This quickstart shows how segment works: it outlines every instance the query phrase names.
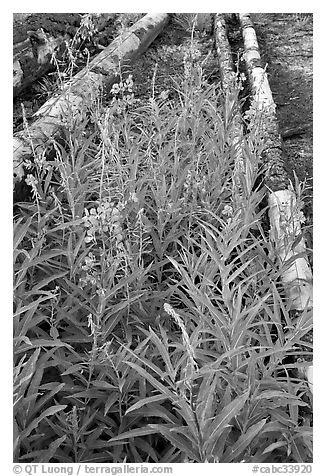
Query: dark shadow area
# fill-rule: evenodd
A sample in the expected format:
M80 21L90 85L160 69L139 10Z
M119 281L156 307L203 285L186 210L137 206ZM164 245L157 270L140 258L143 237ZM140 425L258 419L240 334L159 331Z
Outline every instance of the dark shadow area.
M308 180L308 184L312 186L313 154L313 90L312 67L313 54L312 47L313 29L312 14L253 14L252 18L254 22L260 48L263 64L267 64L267 70L269 74L269 80L277 110L277 114L281 132L284 137L285 167L291 178L294 179L294 171L300 181Z

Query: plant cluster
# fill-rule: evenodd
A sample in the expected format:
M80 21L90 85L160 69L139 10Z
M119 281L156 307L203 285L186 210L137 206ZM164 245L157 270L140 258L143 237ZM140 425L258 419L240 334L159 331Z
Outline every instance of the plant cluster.
M241 197L234 190L234 151L230 145L234 104L222 101L218 88L204 80L200 66L191 52L185 58L185 74L178 86L179 101L170 101L168 97L154 94L141 102L133 102L131 76L113 87L111 105L87 107L74 127L66 130L64 143L56 143L52 157L38 157L30 167L27 182L33 190L32 201L16 204L14 236L14 460L21 462L164 463L187 462L308 462L312 457L311 395L305 381L296 374L292 358L311 353L311 345L302 341L312 328L312 316L308 310L293 318L279 280L280 272L268 234L259 221L265 211L259 207L264 192L254 187L260 172L259 156L261 145L250 130L242 142L244 171L241 178Z

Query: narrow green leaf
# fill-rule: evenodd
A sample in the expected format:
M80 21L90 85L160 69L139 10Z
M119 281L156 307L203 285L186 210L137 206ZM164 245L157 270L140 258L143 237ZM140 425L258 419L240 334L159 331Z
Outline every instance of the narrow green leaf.
M52 228L51 229L51 233L53 233L59 230L63 230L67 228L71 229L72 227L77 226L83 224L83 218L79 218L81 219L78 219L66 222L56 227Z
M13 418L13 454L14 460L19 447L18 445L19 445L20 430L17 423L16 418Z
M252 262L255 258L253 258L243 264L232 274L227 278L226 283L227 285L234 281Z
M41 297L37 299L37 300L30 303L29 304L18 308L16 312L14 313L13 317L15 318L22 314L23 313L30 311L32 309L36 309L40 303L49 299L49 296L41 296ZM54 297L54 295L51 296Z
M170 360L170 356L169 355L168 350L163 344L159 338L154 332L150 326L150 330L149 333L145 331L146 335L149 335L151 339L155 344L161 355L164 361L167 368L167 370L173 381L175 374L175 373L174 369Z
M100 436L103 432L105 428L105 425L100 424L102 425L97 427L97 428L90 432L90 433L86 441L86 446L89 447L95 442L97 442Z
M42 280L34 286L32 292L29 294L36 294L36 291L40 290L42 287L46 286L51 282L64 276L68 273L68 271L64 271L56 274L54 274Z
M65 440L66 439L66 435L65 435L61 437L52 442L49 446L48 450L45 450L36 461L36 462L41 463L49 463L51 459L55 456L56 451Z
M19 379L21 383L32 376L35 371L36 362L37 362L40 352L40 348L39 348L34 351L34 352L29 359L23 366L23 370L22 371L19 375Z
M216 416L211 424L207 429L204 447L207 453L209 453L208 448L212 448L216 441L223 431L227 426L233 417L239 413L243 407L249 395L250 390L247 390L244 394L237 397L233 400L222 410L220 414Z
M155 388L161 392L162 396L165 395L166 397L174 400L176 396L165 386L159 382L143 368L141 367L137 364L132 362L126 361L125 363L133 368L141 375L152 384Z
M78 373L78 375L80 371L85 368L85 364L79 364L72 365L67 368L62 374L63 375L75 374Z
M155 395L157 396L147 397L145 398L140 400L134 404L129 408L127 410L125 414L127 414L140 408L144 406L145 405L155 402L166 400L168 397L164 395Z
M230 448L228 448L223 457L221 461L223 463L227 463L236 462L235 459L241 456L253 439L262 429L268 419L264 419L256 424L252 425L245 433L241 435L234 445Z
M138 360L148 367L154 372L163 380L166 375L166 373L162 371L159 367L149 360L144 356L141 356L129 348L130 347L125 347L126 350ZM141 347L145 347L145 346L149 340L150 342L150 337L147 337L146 340L141 343Z
M23 239L27 233L32 221L32 217L29 217L25 224L21 225L23 218L20 219L14 226L14 233L13 248L15 251L18 247L18 246Z
M62 255L66 255L66 251L62 250L52 250L35 258L30 261L25 260L21 268L22 270L30 268L30 267L40 265L40 264L53 258Z
M284 391L274 390L267 390L260 393L260 394L255 397L255 400L269 399L280 398L287 398L293 400L298 400L300 403L301 401L299 398Z
M104 396L105 398L105 393L102 392L104 391L92 389L86 389L88 390L81 391L70 395L70 398L76 398L74 399L81 398L94 398L103 399Z
M14 345L18 345L21 341L25 343L25 344L30 346L32 345L30 339L26 336L17 336L19 337L15 337L13 340Z
M160 405L156 403L152 403L151 405L143 407L139 410L136 410L133 414L133 416L138 417L157 417L164 421L168 423L171 423L175 425L180 425L182 420L181 419L176 417L169 411L162 405Z
M65 387L65 383L56 383L54 388L49 392L42 397L38 399L33 410L32 415L35 415L47 401L49 401L53 396L59 392Z
M104 316L105 322L105 333L104 338L105 338L110 335L118 324L123 318L124 314L124 309L121 310L114 313L113 314L112 309L109 314Z
M173 426L167 425L153 424L149 426L156 429L159 432L174 446L183 452L192 460L196 462L202 462L199 453L194 449L191 441L187 438L179 434L175 434L175 432L172 432Z
M135 446L143 451L144 454L148 455L152 458L154 462L158 463L160 462L159 458L160 454L155 452L155 450L145 439L141 438L137 438L134 443ZM139 462L143 463L144 461L142 460Z
M117 387L105 381L95 380L94 379L91 383L93 386L98 388L105 389L111 389L116 390Z
M117 402L119 402L119 398L120 396L118 392L116 390L115 392L111 392L111 393L108 397L105 403L104 414L104 416L106 416L111 407Z
M270 444L267 448L266 447L262 453L263 454L269 453L276 449L287 445L287 442L285 441L279 441L277 442L272 443L274 444Z
M37 347L57 347L57 348L61 347L65 347L71 349L73 348L70 345L63 342L58 339L46 340L48 339L31 339L32 344L32 348ZM18 353L25 352L31 348L31 346L25 347L22 346L17 352Z
M36 400L39 395L39 389L41 381L42 380L45 368L44 365L44 360L45 352L39 360L36 369L30 382L29 387L27 391L26 397L30 399L28 405L25 405L25 413L27 417L27 421L30 421L32 416L35 412L34 411ZM30 398L33 394L34 398Z
M173 433L177 433L182 435L188 440L190 440L193 445L193 447L197 447L198 443L198 442L200 438L198 430L194 432L193 433L193 429L189 428L189 425L185 426L174 426L169 430Z
M37 418L23 431L22 432L20 436L20 441L23 441L33 430L37 428L39 424L44 418L55 414L62 410L63 410L68 406L66 405L56 405L47 409Z
M211 373L204 377L202 381L197 400L196 411L197 416L202 430L210 424L210 422L214 415L214 402L216 402L216 398L215 394L216 386L219 381L219 375L216 373L211 372Z
M153 428L150 427L152 426L148 426L144 428L142 428L134 429L121 434L109 440L109 444L112 442L120 441L126 439L152 434L158 433L159 431Z

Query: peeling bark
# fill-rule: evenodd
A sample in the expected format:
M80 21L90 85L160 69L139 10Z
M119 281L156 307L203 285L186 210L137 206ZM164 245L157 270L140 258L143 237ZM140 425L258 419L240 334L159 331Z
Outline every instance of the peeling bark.
M312 275L310 267L306 258L296 258L297 255L306 254L305 240L301 239L294 248L293 242L295 238L301 236L300 212L296 207L296 198L294 193L290 190L281 190L283 191L272 192L269 196L269 213L271 225L271 230L270 234L271 238L274 242L275 248L281 267L281 279L286 292L293 309L302 310L307 306L312 308ZM293 264L288 267L286 263L292 261L293 259Z
M298 208L295 195L292 190L288 189L289 180L284 169L282 150L282 140L279 132L276 114L276 108L265 70L262 66L256 34L249 14L239 14L240 23L242 28L245 49L244 56L249 76L253 99L252 109L256 116L253 120L262 120L261 126L264 132L265 144L263 157L267 166L267 172L265 183L270 190L269 199L269 213L271 225L270 236L274 243L282 275L282 280L292 308L301 311L312 306L312 273L306 255L306 247L302 234ZM283 264L287 262L292 263L287 266Z
M266 72L262 67L258 43L253 25L249 14L239 14L244 41L245 49L244 57L249 75L253 98L253 111L256 111L256 120L261 113L262 125L266 142L263 157L268 167L266 178L266 183L271 191L268 198L270 223L270 239L274 243L274 247L281 271L281 279L292 309L300 312L313 307L312 272L307 257L305 241L302 234L300 220L300 214L293 191L288 189L289 180L284 169L282 153L282 141L279 130L276 115L276 109ZM303 366L301 370L308 383L309 388L313 394L313 364L307 366Z
M262 66L258 43L254 27L250 18L249 14L239 14L239 16L244 42L244 57L249 76L253 99L252 105L257 117L261 113L262 126L264 130L265 145L262 158L267 166L265 181L268 188L273 191L282 190L288 186L288 177L284 169L282 149L282 141L279 130L276 114L276 106L273 99L267 76L266 70Z

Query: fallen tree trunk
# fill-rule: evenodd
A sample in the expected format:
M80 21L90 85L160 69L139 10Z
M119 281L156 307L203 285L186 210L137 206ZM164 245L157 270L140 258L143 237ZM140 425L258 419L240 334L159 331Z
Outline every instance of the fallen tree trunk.
M64 90L50 99L34 114L35 120L27 129L14 135L14 182L20 181L24 175L23 162L25 158L39 153L60 134L60 128L66 122L68 117L73 117L78 114L81 106L93 103L103 91L111 88L114 82L119 81L119 73L121 66L132 63L151 43L163 29L170 19L168 14L162 13L160 14L148 14L123 33L89 63L87 67L75 75L70 83L66 86Z
M233 195L236 203L240 206L241 200L241 185L240 175L244 173L245 169L243 161L242 145L243 137L243 126L240 108L238 99L239 91L236 76L234 69L232 54L226 31L226 25L223 14L215 14L214 27L215 42L223 91L225 96L226 111L225 111L229 140L234 158L233 189Z
M239 14L244 42L244 57L249 76L252 95L252 103L253 123L259 123L262 130L265 143L263 158L267 166L265 182L270 191L268 199L269 203L269 214L271 227L270 234L278 260L281 272L281 278L290 303L293 310L302 311L308 308L312 308L313 303L312 292L312 272L307 258L306 247L301 228L302 213L298 208L295 193L289 187L290 181L284 169L282 150L282 141L279 130L276 115L276 108L265 70L262 66L258 43L254 27L248 14ZM312 367L307 367L306 377L312 390Z
M251 21L249 14L240 14L239 16L244 42L244 57L247 70L249 74L249 80L252 92L252 109L257 123L264 136L265 145L262 157L267 166L265 181L268 188L274 191L286 189L288 186L289 180L284 168L282 149L282 141L276 116L276 106L273 99L266 72L262 66L258 43L254 27Z
M18 95L32 83L50 71L55 69L55 66L51 60L54 53L58 60L62 59L64 53L67 49L67 43L79 33L81 29L83 17L79 14L38 13L36 14L14 14L13 61L13 93L14 97ZM94 41L99 42L102 36L101 31L103 31L110 21L117 14L96 14L93 20L95 30L94 33ZM86 41L84 46L89 46L89 41Z
M280 263L282 267L287 261L292 260L293 264L282 271L282 279L286 286L293 309L302 310L307 306L312 308L312 274L306 257L299 256L306 249L303 237L293 248L293 244L302 234L300 220L300 212L297 208L295 193L288 188L289 180L284 168L282 152L282 140L279 132L275 109L276 108L265 70L262 66L256 34L248 13L239 15L244 41L244 56L249 76L253 99L252 109L255 114L254 121L260 122L260 126L263 130L265 142L263 157L267 167L265 182L270 191L269 198L271 229L271 238L274 242L278 253ZM292 259L298 254L297 260Z

